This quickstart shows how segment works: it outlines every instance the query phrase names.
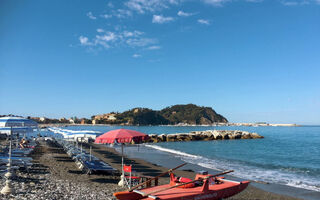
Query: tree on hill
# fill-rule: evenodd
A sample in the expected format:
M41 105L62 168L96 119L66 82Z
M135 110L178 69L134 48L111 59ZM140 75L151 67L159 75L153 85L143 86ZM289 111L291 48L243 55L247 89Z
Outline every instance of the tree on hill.
M168 120L167 120L162 116L160 115L158 111L156 111L146 108L135 108L133 109L132 109L116 115L117 121L121 121L122 123L126 123L134 125L151 125L168 124Z
M165 118L172 124L184 123L193 124L211 124L215 122L224 122L224 123L228 122L226 118L225 118L221 115L216 113L212 108L208 107L202 107L192 104L188 104L186 105L176 105L169 107L166 108L160 111L160 114Z

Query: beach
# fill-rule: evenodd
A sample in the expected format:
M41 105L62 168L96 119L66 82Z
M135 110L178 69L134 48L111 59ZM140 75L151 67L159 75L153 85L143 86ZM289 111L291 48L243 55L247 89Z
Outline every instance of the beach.
M16 191L9 199L97 199L115 199L112 194L125 189L118 186L119 175L88 175L84 174L78 169L76 165L63 150L62 148L55 143L41 141L32 154L34 164L32 168L29 172L19 172L17 178L12 182ZM107 147L104 145L91 144L93 155L108 163L113 167L119 170L121 169L121 155L115 149ZM156 176L168 170L167 168L156 165L141 159L136 159L125 157L125 163L133 165L134 170L138 173L148 176ZM229 199L239 200L242 199L264 199L295 200L296 198L286 196L263 191L250 185L245 191ZM176 175L190 178L194 178L195 173L189 170L175 170ZM159 179L160 184L169 182L168 175ZM89 146L84 144L83 147L88 150ZM5 181L1 180L1 188ZM2 199L6 196L0 196Z

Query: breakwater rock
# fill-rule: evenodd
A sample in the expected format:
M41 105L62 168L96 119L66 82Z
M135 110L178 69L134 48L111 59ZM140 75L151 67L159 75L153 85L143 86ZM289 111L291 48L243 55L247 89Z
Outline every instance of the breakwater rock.
M187 141L206 141L215 140L236 139L253 139L264 138L264 137L256 133L251 133L246 131L232 130L208 130L204 131L193 131L189 133L185 133L165 134L159 134L161 135L151 134L149 136L150 138L148 142L153 143L166 142Z

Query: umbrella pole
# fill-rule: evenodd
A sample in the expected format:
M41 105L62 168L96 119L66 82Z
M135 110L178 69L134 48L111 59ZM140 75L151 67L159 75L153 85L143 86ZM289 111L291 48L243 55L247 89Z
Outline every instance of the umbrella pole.
M81 143L81 154L82 152L82 137L80 141Z
M122 159L122 174L124 175L123 167L124 163L123 152L123 144L124 146L123 142L121 145Z
M8 170L10 173L11 169L12 159L11 160L12 154L12 133L13 135L12 125L11 127L10 141L9 146L9 156L8 160L9 158L8 163Z
M90 161L92 161L92 146L90 146Z
M18 142L19 138L19 133L17 133L16 137L17 135L16 140L16 148L20 147L19 146L19 140Z
M11 161L12 145L12 133L13 135L12 125L11 127L10 141L9 148L9 155L7 169L7 173L5 175L6 179L6 183L5 185L0 192L1 194L5 194L5 195L9 194L14 193L14 188L12 188L11 181L12 174L11 171L11 167L12 159Z
M118 184L118 185L122 187L126 184L123 182L125 182L124 178L125 179L123 167L124 163L123 152L123 145L125 144L121 143L121 150L122 164L121 162L122 170L121 168L122 172L121 178Z

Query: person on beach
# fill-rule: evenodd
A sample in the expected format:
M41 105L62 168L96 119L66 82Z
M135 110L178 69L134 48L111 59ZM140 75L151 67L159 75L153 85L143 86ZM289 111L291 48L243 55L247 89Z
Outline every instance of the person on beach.
M28 141L24 138L23 137L19 144L20 147L22 148L26 148L26 147L28 143Z

